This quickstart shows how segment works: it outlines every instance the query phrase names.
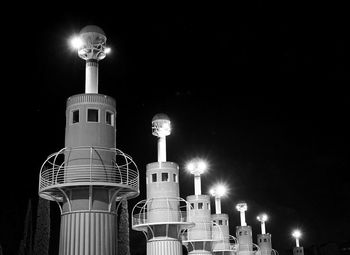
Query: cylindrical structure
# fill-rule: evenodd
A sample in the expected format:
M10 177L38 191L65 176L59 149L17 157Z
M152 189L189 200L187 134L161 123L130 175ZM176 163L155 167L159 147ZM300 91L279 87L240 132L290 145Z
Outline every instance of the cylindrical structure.
M215 196L215 213L217 214L221 214L221 200L220 196Z
M88 94L92 93L97 94L98 92L98 60L96 59L88 59L86 62L85 81L85 93L89 93Z
M116 115L115 102L113 98L98 94L81 94L70 97L67 101L66 118L66 125L65 148L81 148L90 146L90 149L67 150L65 154L65 182L81 182L83 178L98 181L112 181L113 174L116 155L100 148L115 148L115 138L116 132L114 120ZM67 196L71 199L64 199L62 208L63 212L61 219L60 247L59 252L60 255L91 254L91 253L104 255L115 254L115 241L116 231L115 224L116 212L110 212L111 195L108 188L101 186L80 186L78 187L66 190Z
M247 226L245 218L245 211L240 211L240 218L241 226Z
M194 177L194 181L195 195L201 195L201 176L199 174L195 174Z
M229 231L229 218L227 214L216 214L218 213L210 215L212 219L213 225L213 229L212 233L213 239L213 252L228 251L230 250Z
M170 239L168 240L154 240L147 242L147 254L150 255L150 254L155 255L182 255L182 245L180 241L175 239Z
M115 244L116 238L116 215L112 213L94 212L75 212L62 215L61 220L60 245L59 255L75 255L86 254L103 255L116 254L116 248Z
M116 255L116 224L117 212L116 201L137 196L139 192L138 182L139 178L137 168L131 157L116 148L116 133L115 120L116 112L114 99L104 95L98 94L98 61L106 56L106 37L102 29L96 26L91 25L83 28L80 33L79 38L80 44L78 48L78 55L86 61L86 73L85 94L75 95L67 99L66 117L65 148L56 153L51 154L46 160L40 169L39 188L39 195L43 198L55 201L60 205L61 221L59 255Z
M147 215L148 223L164 222L179 222L179 199L178 201L179 193L179 186L178 182L179 168L177 164L172 162L155 162L146 165L147 199L153 199L148 205L147 211Z
M100 94L78 94L68 98L66 112L66 123L65 146L68 147L91 146L110 148L115 148L116 144L116 131L115 122L116 110L115 106L116 104L114 99L108 96Z
M166 162L166 136L162 136L158 138L158 162Z
M252 230L250 226L237 226L236 229L236 235L238 243L238 250L237 254L240 255L252 255L253 253L253 247L252 234Z
M187 206L187 202L179 197L179 168L177 164L172 162L154 162L146 165L147 200L141 201L133 207L132 216L132 229L144 232L147 238L147 255L182 255L182 245L180 237L181 231L193 225L188 222L185 213L180 209Z
M187 231L187 235L185 237L183 241L187 244L189 254L197 254L195 255L204 254L211 254L212 248L212 226L211 217L210 200L210 196L206 195L191 195L186 198L188 205L188 209L187 207L188 217L188 221L195 223L195 226Z
M261 221L261 234L266 234L265 222L263 221Z
M188 240L211 240L211 228L212 230L210 203L210 197L207 195L189 195L186 199L189 204L188 213L188 220L195 223L195 227L188 230Z
M299 242L299 238L295 238L296 243L296 247L299 247L300 246Z
M304 255L304 251L303 247L297 246L299 247L294 247L293 250L293 255Z
M257 243L260 249L261 255L271 255L272 253L272 248L271 235L269 234L258 234L257 237Z

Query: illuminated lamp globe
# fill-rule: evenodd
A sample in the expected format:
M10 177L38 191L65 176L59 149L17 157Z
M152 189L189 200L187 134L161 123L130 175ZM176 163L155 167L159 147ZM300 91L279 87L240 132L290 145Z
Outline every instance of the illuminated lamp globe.
M73 37L70 42L72 47L76 49L80 58L87 60L91 59L100 60L105 58L107 53L111 50L106 47L106 42L107 38L104 32L100 27L93 25L89 25L82 28L78 36Z
M165 137L171 134L171 123L169 118L166 114L162 113L157 113L152 119L152 133L154 136L161 137Z
M226 195L227 191L227 189L225 185L221 184L218 184L215 186L211 189L210 189L209 193L213 196L217 197L221 197L225 195Z
M245 203L238 203L236 206L236 210L241 212L246 211L247 211L247 204Z
M300 230L294 230L292 234L293 237L297 239L299 239L300 238L302 234Z
M197 176L202 174L206 171L208 167L206 162L204 160L198 159L194 159L187 163L186 168L190 173L195 175Z
M268 216L265 214L259 214L261 215L257 216L257 220L261 222L266 222L268 220Z

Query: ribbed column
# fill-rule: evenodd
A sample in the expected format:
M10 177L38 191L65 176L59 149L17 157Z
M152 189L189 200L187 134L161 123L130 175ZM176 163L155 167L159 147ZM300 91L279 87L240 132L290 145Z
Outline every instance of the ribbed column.
M169 254L174 255L182 255L182 245L180 241L172 239L173 240L158 240L154 239L156 240L149 240L147 243L147 255L165 255Z
M114 246L116 241L116 216L115 214L100 212L75 212L62 215L61 219L60 242L59 255L116 255L116 247Z

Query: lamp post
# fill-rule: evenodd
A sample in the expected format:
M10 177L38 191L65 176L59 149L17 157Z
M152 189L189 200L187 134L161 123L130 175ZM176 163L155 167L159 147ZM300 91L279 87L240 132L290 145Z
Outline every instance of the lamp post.
M237 212L238 210L240 213L240 218L241 226L247 226L245 218L245 211L247 211L247 204L245 203L240 203L236 205Z
M166 162L166 136L167 136L171 134L171 123L169 117L165 114L161 113L155 115L152 120L152 134L157 137L158 137L158 162Z
M213 196L215 197L215 213L217 214L221 214L221 197L225 196L227 191L227 189L224 185L220 184L219 184L210 189L209 193Z
M296 247L300 247L299 240L302 234L300 230L296 229L298 230L294 230L292 234L292 235L295 239L296 243Z
M229 226L229 219L228 214L222 213L221 208L221 198L227 194L227 189L225 185L220 183L215 185L210 189L209 193L215 198L215 214L212 214L211 216L213 224L213 240L214 238L213 247L213 254L233 254L233 247L230 243Z
M266 234L265 222L268 220L268 216L265 214L259 214L261 215L257 216L257 220L261 222L261 234Z
M258 234L257 237L258 246L260 247L260 251L261 255L271 255L273 251L272 247L271 234L267 233L266 234L265 222L268 220L268 216L264 213L261 214L257 216L257 220L261 222L261 234Z
M252 231L251 226L248 226L246 222L245 216L245 212L246 212L248 208L246 203L242 202L244 203L238 203L236 206L236 210L240 212L240 221L241 225L236 227L236 236L238 240L238 245L239 249L238 250L237 255L251 255L254 253L253 248Z
M186 168L190 173L194 175L194 181L195 195L201 195L201 174L203 174L207 169L207 164L204 160L200 159L195 159L186 164Z

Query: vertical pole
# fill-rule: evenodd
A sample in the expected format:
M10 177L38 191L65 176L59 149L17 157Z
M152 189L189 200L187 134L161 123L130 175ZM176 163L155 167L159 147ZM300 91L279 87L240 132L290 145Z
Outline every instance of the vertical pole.
M245 211L240 211L240 214L241 226L247 226L245 219Z
M215 208L216 214L221 214L221 200L219 196L215 196Z
M94 59L88 59L86 62L85 84L85 93L98 93L98 61Z
M158 162L166 162L166 137L159 137L158 142Z
M299 238L296 238L296 247L299 247Z
M263 221L261 221L261 230L262 234L266 234L265 222Z
M195 194L196 195L201 195L201 179L200 175L195 175L194 178Z

